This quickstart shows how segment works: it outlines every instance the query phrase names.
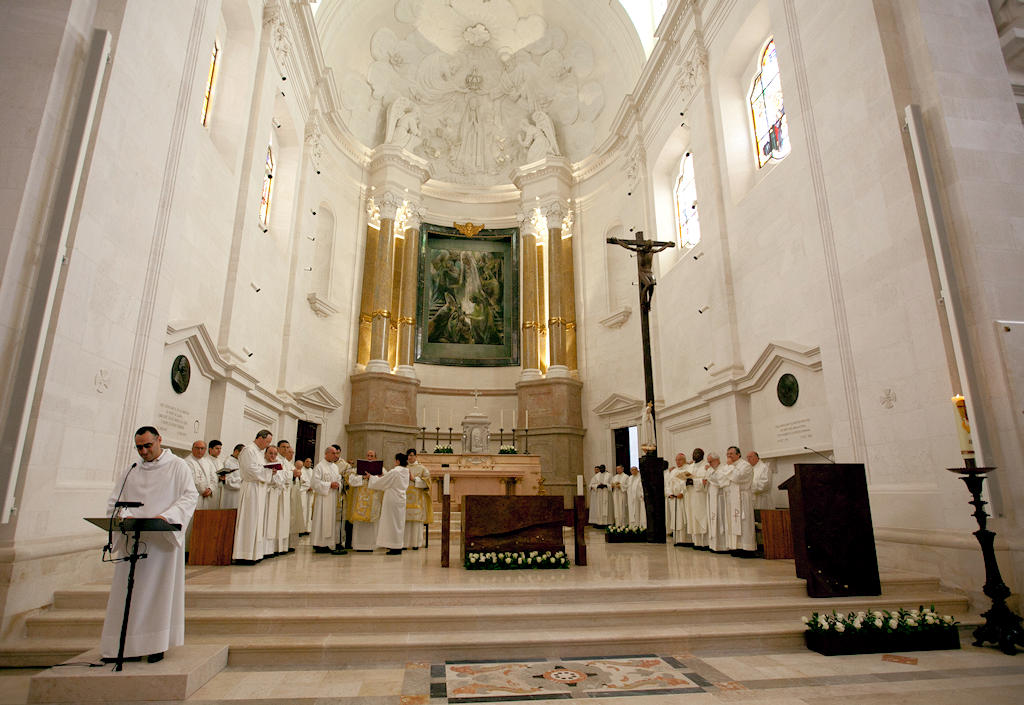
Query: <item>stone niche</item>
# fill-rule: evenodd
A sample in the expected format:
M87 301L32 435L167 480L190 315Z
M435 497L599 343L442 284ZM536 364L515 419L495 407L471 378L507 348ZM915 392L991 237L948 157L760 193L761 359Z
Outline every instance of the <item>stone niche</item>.
M544 485L549 494L572 498L576 489L576 476L583 474L583 435L581 398L582 382L571 378L540 379L517 382L520 418L516 420L519 427L526 425L525 411L529 411L528 445L530 453L541 457ZM521 437L516 441L520 446L525 444Z
M364 458L367 450L374 450L389 468L395 454L415 446L418 430L416 416L416 399L420 382L416 379L392 374L367 372L350 376L351 400L349 411L349 422L346 427L348 442L343 454L347 459Z

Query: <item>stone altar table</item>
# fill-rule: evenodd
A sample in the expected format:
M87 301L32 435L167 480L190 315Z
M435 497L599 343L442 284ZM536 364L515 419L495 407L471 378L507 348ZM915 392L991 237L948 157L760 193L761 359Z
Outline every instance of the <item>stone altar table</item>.
M463 495L545 495L539 456L523 454L420 454L417 459L430 470L431 486L430 491L435 510L440 512L443 478L446 473L451 477L450 489L453 509L461 507Z

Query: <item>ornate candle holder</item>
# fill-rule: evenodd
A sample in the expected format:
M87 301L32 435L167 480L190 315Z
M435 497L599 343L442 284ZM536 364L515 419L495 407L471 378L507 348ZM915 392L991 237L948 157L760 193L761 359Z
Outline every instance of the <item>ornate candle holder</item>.
M425 453L426 451L425 445L426 441L426 426L420 427L421 435L421 453Z
M1021 617L1014 613L1006 604L1006 599L1012 593L1001 577L994 549L995 533L987 529L987 514L982 507L988 503L981 499L981 495L985 474L997 468L991 467L971 467L948 468L948 470L961 476L973 498L970 504L976 508L973 514L979 525L979 530L973 532L980 544L985 567L986 579L983 589L984 594L992 600L992 608L982 614L986 621L973 632L975 646L983 646L987 641L996 644L1006 654L1015 654L1017 645L1024 646L1024 630Z

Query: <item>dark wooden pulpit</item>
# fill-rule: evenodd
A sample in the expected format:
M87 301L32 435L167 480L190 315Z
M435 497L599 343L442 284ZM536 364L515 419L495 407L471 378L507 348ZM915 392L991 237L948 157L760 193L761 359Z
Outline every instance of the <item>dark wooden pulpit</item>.
M214 510L196 510L193 515L191 539L188 561L188 565L230 565L233 547L237 509L226 509Z
M797 577L806 579L808 595L812 597L863 596L881 594L876 553L864 464L796 464L794 475L779 486L788 491Z

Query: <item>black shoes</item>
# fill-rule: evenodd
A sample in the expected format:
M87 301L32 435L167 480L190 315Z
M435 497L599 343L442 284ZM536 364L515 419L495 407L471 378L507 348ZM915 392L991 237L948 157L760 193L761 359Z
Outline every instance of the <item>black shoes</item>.
M401 555L402 553L402 549L389 549L386 551L386 555Z

